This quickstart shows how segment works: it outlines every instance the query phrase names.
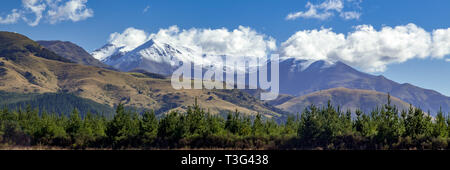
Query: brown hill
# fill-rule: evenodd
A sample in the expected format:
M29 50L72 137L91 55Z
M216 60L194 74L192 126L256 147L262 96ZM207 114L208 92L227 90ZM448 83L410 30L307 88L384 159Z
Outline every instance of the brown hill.
M371 110L384 105L387 104L388 94L374 91L366 90L353 89L343 88L332 88L334 89L323 90L299 97L293 98L277 106L277 108L293 113L301 112L307 107L313 104L320 107L326 106L329 100L335 106L340 106L341 110L345 111L349 109L354 112L357 109L363 109L364 113L369 113ZM396 105L400 111L409 109L410 106L411 105L395 97L391 97L392 105Z

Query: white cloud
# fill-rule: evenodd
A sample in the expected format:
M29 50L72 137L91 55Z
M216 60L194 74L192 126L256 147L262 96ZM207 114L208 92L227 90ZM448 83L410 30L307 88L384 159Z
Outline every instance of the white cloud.
M355 31L348 33L347 35L336 33L329 29L299 31L292 36L286 41L281 44L280 51L284 57L292 57L304 60L313 60L341 61L369 72L376 72L385 71L387 65L394 63L401 63L411 59L418 58L422 59L430 57L435 58L442 58L450 53L449 47L450 39L450 31L446 30L437 30L432 34L419 27L414 24L402 25L404 26L389 27L385 26L380 30L375 30L371 25L361 25L356 27Z
M306 6L305 7L309 10L305 11L302 11L291 13L287 15L286 20L294 20L298 18L313 19L315 19L324 20L334 16L338 12L339 16L347 20L354 19L359 19L361 15L362 14L356 11L343 11L344 7L344 1L342 0L327 0L319 4L312 4L311 2L307 2ZM353 2L358 6L361 1L357 2L354 2L354 0L348 0L346 1Z
M119 33L115 32L110 35L109 43L114 45L118 47L122 47L121 50L123 52L130 51L144 43L149 40L149 34L142 30L131 27L126 29L123 33Z
M447 62L450 62L450 58L448 58L444 60Z
M42 18L43 16L43 11L45 11L47 7L46 3L41 0L22 0L22 4L24 8L25 13L29 13L30 12L34 14L35 16L35 17L34 21L29 19L28 18L28 17L23 16L23 19L31 26L37 26Z
M241 56L258 57L266 57L269 50L276 50L276 43L274 39L258 33L249 27L239 26L238 29L230 30L225 28L217 29L200 29L194 28L180 31L177 26L173 26L167 29L162 29L157 33L150 36L154 40L159 42L168 43L197 50L201 50L203 54L214 55Z
M74 22L81 21L93 16L93 10L86 7L87 0L22 0L22 9L14 9L11 14L8 15L4 18L0 17L0 24L9 24L18 22L18 20L23 19L28 25L33 26L37 26L44 17L49 23L54 24L63 21L70 20Z
M450 28L446 29L440 29L433 31L433 42L432 55L437 57L440 58L444 57L446 55L450 54Z
M20 19L21 15L18 11L17 9L13 9L11 12L11 14L9 14L5 17L4 18L0 16L0 24L13 24L15 23Z
M51 9L47 12L49 19L50 23L54 24L55 23L62 21L70 20L74 22L75 22L86 19L93 16L93 10L86 7L87 0L71 0L64 3L58 3L59 1L53 2L55 3L49 4Z

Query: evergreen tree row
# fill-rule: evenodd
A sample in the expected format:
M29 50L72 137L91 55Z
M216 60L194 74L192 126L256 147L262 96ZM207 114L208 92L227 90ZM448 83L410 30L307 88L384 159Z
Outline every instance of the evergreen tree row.
M195 104L187 109L186 113L173 112L157 117L153 111L147 111L141 114L125 109L122 104L117 106L115 115L111 118L101 115L88 113L82 117L76 108L68 117L63 114L50 114L44 111L40 114L39 110L29 107L15 111L11 111L6 108L0 111L0 146L32 146L41 145L78 149L91 148L110 149L124 149L135 148L139 149L194 148L262 149L449 149L450 123L450 118L441 111L435 117L431 117L420 109L411 107L408 111L399 111L396 107L391 105L389 97L388 103L382 107L374 110L370 113L364 113L358 110L353 114L349 111L344 112L328 103L327 107L310 106L296 116L290 116L282 123L278 123L261 115L251 116L244 116L237 111L224 117L209 114Z

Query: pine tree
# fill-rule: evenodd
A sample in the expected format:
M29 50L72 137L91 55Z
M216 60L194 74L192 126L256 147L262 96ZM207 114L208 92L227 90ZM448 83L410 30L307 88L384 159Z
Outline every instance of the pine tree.
M219 116L215 116L211 115L208 111L207 116L207 121L206 121L208 124L208 135L222 135L223 137L225 130L225 122L223 118Z
M389 144L393 143L401 135L399 131L400 123L399 124L398 114L398 110L395 106L391 105L391 97L389 93L388 96L388 101L380 111L380 117L378 120L378 131L377 136L378 142L381 142Z
M443 114L442 109L441 107L439 111L438 111L434 125L433 132L433 136L436 137L440 137L444 138L447 137L448 133L447 131L448 125L447 127L445 116Z
M146 143L150 143L156 138L158 126L158 121L155 115L153 110L149 111L145 111L143 115L142 114L142 119L140 122L140 137L142 137L145 144Z
M200 107L197 103L197 99L196 99L194 104L192 107L188 107L187 113L186 116L186 123L188 127L189 130L188 131L189 135L198 136L205 136L207 132L207 125L206 120L205 113Z
M356 110L355 112L356 116L356 120L354 121L353 126L357 133L362 134L363 134L364 123L363 120L362 116L363 114L361 110Z
M66 129L66 131L71 137L73 140L75 137L75 136L78 132L82 126L82 120L77 109L74 109L70 115Z
M261 116L260 114L257 114L253 122L252 131L252 135L255 136L263 136L264 134L264 127Z
M125 147L136 144L135 143L135 138L139 133L139 122L138 117L136 114L129 111L125 111L123 104L119 104L117 107L116 112L112 121L109 122L107 126L106 133L112 143L113 147L117 148L118 147Z
M299 125L298 126L299 121L298 123L298 117L297 119L292 115L288 115L288 117L285 124L284 123L283 131L283 135L288 136L297 136L296 131Z
M174 138L177 128L177 124L178 124L180 120L180 115L179 117L178 112L170 112L170 113L164 116L159 122L159 124L157 132L157 136L161 138Z
M298 132L298 136L302 139L308 141L308 142L315 141L320 138L324 131L323 127L323 123L325 123L320 116L319 112L316 106L312 105L308 108L306 108L301 116Z

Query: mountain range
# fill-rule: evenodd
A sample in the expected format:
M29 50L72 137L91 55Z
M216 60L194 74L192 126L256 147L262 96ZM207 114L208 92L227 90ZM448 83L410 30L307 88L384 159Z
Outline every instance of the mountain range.
M185 110L196 102L213 114L225 114L237 110L242 113L252 115L259 113L267 117L281 117L277 108L269 106L258 100L251 95L242 91L230 90L174 90L169 79L144 72L121 72L94 66L82 65L60 56L43 47L34 41L20 34L8 32L0 32L0 91L15 94L5 96L21 96L20 94L34 95L39 94L70 94L90 101L82 101L86 103L94 102L99 104L88 104L92 106L105 105L109 107L113 107L121 103L128 107L136 109L153 109L157 114L180 110ZM15 104L7 101L14 101L16 97L6 97L1 99L0 103ZM25 104L27 99L16 100ZM39 108L47 110L53 110L46 108ZM68 105L61 102L60 105ZM32 100L34 103L40 101ZM246 103L242 104L243 99Z
M304 61L292 59L287 59L280 62L280 92L284 94L289 94L295 96L303 96L318 91L341 87L352 89L356 89L369 90L386 93L390 93L391 95L400 99L407 103L411 104L424 110L435 114L441 107L445 111L450 111L450 98L435 91L418 87L407 83L401 84L388 79L383 76L376 76L361 72L341 62L331 63L331 64L324 61L318 61L314 62L305 68Z
M263 102L258 99L259 90L174 90L168 77L176 67L175 61L195 61L199 57L208 57L191 49L151 40L136 48L131 50L111 45L106 45L90 54L80 47L70 42L56 41L34 41L20 34L7 32L0 32L0 92L7 94L0 102L10 105L15 105L30 102L37 106L43 105L38 99L46 98L82 101L80 105L70 105L75 107L80 106L86 107L95 106L105 110L110 110L119 103L123 103L128 107L138 109L152 109L159 113L166 113L172 110L184 110L193 103L196 98L201 106L215 114L224 114L237 109L240 113L255 114L260 113L269 118L281 118L290 113L298 113L311 104L323 105L330 101L334 104L340 106L343 111L361 109L366 112L387 103L387 93L391 93L393 103L401 109L408 109L411 104L433 114L441 107L443 111L450 111L450 98L435 91L425 89L408 84L400 84L381 76L376 76L361 72L341 62L313 61L297 60L293 58L283 58L280 63L280 97L273 101ZM23 94L38 96L33 99L24 97ZM61 94L66 97L47 97ZM90 109L95 112L100 110Z
M450 111L450 98L435 91L418 87L408 83L402 84L392 81L381 75L377 76L365 73L357 70L342 62L314 61L301 60L281 56L279 76L280 78L280 93L297 97L302 96L323 90L341 87L351 89L371 90L376 92L389 93L393 96L415 106L435 114L441 107L444 111ZM177 66L171 61L191 61L195 63L196 58L206 57L206 54L200 54L194 50L185 47L173 45L169 43L163 43L152 40L148 41L135 49L127 52L121 52L119 56L115 53L110 56L106 56L103 62L116 68L122 71L129 71L137 68L151 72L166 75L170 75ZM93 55L102 51L108 51L111 45L107 45L95 51Z
M356 110L360 110L366 113L370 113L374 108L372 107L377 106L380 108L385 104L388 103L388 99L387 95L388 94L370 90L350 89L341 87L339 88L334 88L315 92L302 96L292 98L278 105L276 107L293 113L298 112L307 107L313 105L320 107L326 107L329 100L332 105L340 107L343 112L350 110L353 114ZM395 97L391 97L391 104L396 106L400 110L408 110L411 105Z

